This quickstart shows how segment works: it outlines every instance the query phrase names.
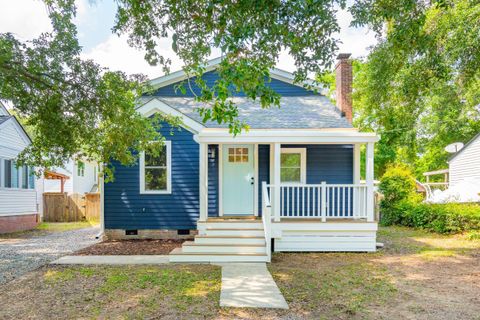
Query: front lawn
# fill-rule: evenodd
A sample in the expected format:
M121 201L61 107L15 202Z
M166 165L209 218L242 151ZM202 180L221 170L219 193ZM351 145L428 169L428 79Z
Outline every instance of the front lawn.
M269 269L290 306L289 310L219 308L221 274L220 267L209 265L174 265L114 267L45 267L0 287L0 318L105 318L138 319L151 318L174 319L276 319L280 318L297 319L479 319L480 309L480 240L464 235L442 235L401 227L380 228L378 240L385 243L385 248L376 253L275 253Z

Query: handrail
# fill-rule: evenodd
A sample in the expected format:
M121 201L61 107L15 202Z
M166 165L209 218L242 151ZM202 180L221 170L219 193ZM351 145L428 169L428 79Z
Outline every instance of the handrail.
M262 220L264 229L264 233L266 245L266 254L268 258L268 262L272 261L271 260L271 204L267 186L266 182L262 182Z

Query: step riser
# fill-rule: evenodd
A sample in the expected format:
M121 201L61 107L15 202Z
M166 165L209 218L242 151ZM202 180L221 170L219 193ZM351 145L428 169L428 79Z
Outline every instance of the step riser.
M259 239L253 238L254 239L244 238L197 238L199 237L195 238L195 243L198 244L228 244L249 245L264 245L266 241L262 238Z
M212 229L262 229L264 224L260 222L250 223L234 222L236 223L228 222L216 222L212 223L206 222L207 223L202 222L198 222L200 223L197 223L197 229L201 230Z
M267 251L264 246L255 247L241 246L224 247L220 246L183 246L182 251L186 253L212 253L225 254L248 253L259 253L263 254Z
M210 236L251 236L260 237L264 236L264 231L262 230L222 230L212 229L208 229L206 230L205 231L205 235Z
M233 255L217 256L209 255L211 256L181 255L175 255L171 254L169 257L169 261L175 263L173 262L186 263L212 263L235 262L267 262L267 256L256 256L246 257L238 255L238 256Z

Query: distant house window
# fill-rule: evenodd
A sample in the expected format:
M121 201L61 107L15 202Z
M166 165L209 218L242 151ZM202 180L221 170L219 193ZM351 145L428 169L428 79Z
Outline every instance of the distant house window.
M78 161L77 164L77 176L84 177L85 173L85 163L81 161Z
M29 167L28 173L29 171L28 180L28 188L31 189L35 189L35 171L33 167Z
M3 164L4 172L4 187L7 188L11 188L12 186L12 161L10 160L4 160L4 166Z
M233 163L247 163L249 160L249 150L248 148L238 147L230 147L232 148L228 148L228 162Z
M19 182L19 171L14 161L10 161L11 167L10 165L11 179L11 188L19 188L20 183Z
M21 184L21 188L26 189L28 189L29 173L28 167L26 166L22 166L21 168L22 176L21 174L22 179Z
M171 141L166 141L158 155L153 155L143 151L140 156L140 193L165 194L171 193Z
M306 148L282 148L281 151L281 183L306 183Z

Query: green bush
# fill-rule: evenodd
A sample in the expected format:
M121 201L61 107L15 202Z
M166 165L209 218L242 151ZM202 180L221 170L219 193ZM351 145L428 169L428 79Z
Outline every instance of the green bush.
M395 218L393 223L411 227L421 228L440 233L457 233L467 231L480 230L480 204L465 204L457 203L437 204L423 203L406 199L395 204L387 209L387 216L392 220L393 215Z
M415 179L409 168L403 165L398 164L389 166L380 181L379 188L379 192L384 196L380 203L381 221L382 225L405 224L402 220L404 218L401 213L409 203L414 203L419 201L419 197L416 193L416 186Z
M440 233L455 233L467 231L480 230L480 204L462 204L458 203L436 204L422 203L420 196L415 193L415 180L411 172L407 167L400 165L395 165L388 168L380 182L379 190L385 198L380 202L381 224L386 225L397 224L412 227L421 228Z
M379 188L380 193L382 193L384 197L384 201L388 203L395 203L402 200L410 198L415 196L416 185L414 176L413 175L409 168L403 165L397 164L389 166L380 181Z

